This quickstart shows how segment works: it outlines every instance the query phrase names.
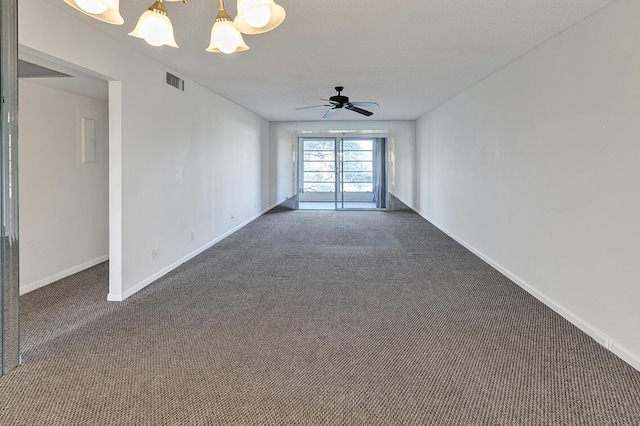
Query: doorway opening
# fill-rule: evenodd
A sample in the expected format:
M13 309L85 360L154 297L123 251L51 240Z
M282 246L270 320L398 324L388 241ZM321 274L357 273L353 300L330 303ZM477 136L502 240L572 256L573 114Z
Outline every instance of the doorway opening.
M298 179L299 201L299 209L330 210L387 210L386 159L386 138L356 137L300 137L298 141L299 163Z
M18 53L18 76L20 107L20 144L19 167L20 189L20 350L27 360L32 349L46 344L66 330L77 328L101 314L109 287L110 185L110 108L109 83L105 77L51 55L21 46Z

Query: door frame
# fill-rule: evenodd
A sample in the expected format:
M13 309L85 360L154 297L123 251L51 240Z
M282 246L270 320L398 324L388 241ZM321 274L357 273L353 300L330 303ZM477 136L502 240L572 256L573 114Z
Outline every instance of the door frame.
M1 140L0 147L0 218L2 222L0 237L0 375L1 377L20 364L19 309L19 231L18 198L19 194L18 181L18 87L17 72L18 50L18 7L17 0L3 0L0 6L1 39L0 46L0 86L2 119L0 125Z
M384 139L385 143L384 156L384 160L385 174L384 178L385 182L385 191L386 202L384 208L338 208L338 168L335 169L336 177L335 182L336 186L333 199L334 206L334 210L373 211L386 211L390 210L389 196L390 170L390 132L372 131L340 132L327 131L329 132L298 132L296 135L296 140L294 157L297 163L295 170L296 191L295 195L296 201L296 209L299 209L300 197L302 190L302 176L304 164L302 141L304 139L334 139L336 144L334 148L337 154L337 145L341 139Z

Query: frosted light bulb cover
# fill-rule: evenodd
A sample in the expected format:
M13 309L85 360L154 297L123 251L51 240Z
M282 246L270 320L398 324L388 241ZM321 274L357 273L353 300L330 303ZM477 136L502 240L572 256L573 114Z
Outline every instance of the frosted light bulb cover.
M147 10L141 15L135 28L129 35L144 39L149 44L153 46L160 46L165 45L173 47L178 47L174 38L172 24L167 16L150 10Z
M119 0L64 0L64 2L78 11L93 18L103 22L115 25L122 25L124 21L119 11Z
M161 18L165 18L167 17L153 12L154 17L150 19L145 20L145 22L141 24L140 32L146 42L153 46L161 46L168 42L170 37L168 33L170 31L167 27L167 22Z
M238 31L234 28L232 23L228 21L223 21L221 22L217 22L214 26L211 37L211 42L217 46L220 51L228 54L236 51L240 43L240 39Z
M93 14L102 14L108 10L108 5L103 2L104 1L98 0L75 0L76 4L83 10L88 13Z
M257 28L261 28L268 24L271 19L271 8L267 5L256 5L258 6L251 7L244 12L244 17L247 23L253 27Z
M210 45L205 51L217 53L227 53L225 54L249 50L249 48L244 41L240 32L235 27L232 21L218 21L212 26Z
M279 26L285 20L286 12L282 6L275 4L273 0L237 0L237 9L238 13L234 21L235 26L241 33L248 34L258 34L267 32Z

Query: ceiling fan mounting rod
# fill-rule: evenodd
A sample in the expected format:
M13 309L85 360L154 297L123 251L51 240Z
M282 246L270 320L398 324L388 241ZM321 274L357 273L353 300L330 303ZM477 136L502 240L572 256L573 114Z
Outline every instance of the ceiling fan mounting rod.
M335 89L338 93L339 96L341 92L342 91L344 90L344 87L342 86L336 86Z

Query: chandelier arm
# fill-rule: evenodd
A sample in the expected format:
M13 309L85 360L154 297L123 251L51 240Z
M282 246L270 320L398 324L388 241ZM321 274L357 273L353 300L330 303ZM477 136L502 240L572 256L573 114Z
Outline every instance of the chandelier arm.
M163 0L157 0L150 6L149 6L147 10L161 14L167 16L167 13L166 8L163 2Z
M219 12L217 16L216 17L216 21L233 21L229 15L226 12L224 8L224 0L218 0L219 8Z

